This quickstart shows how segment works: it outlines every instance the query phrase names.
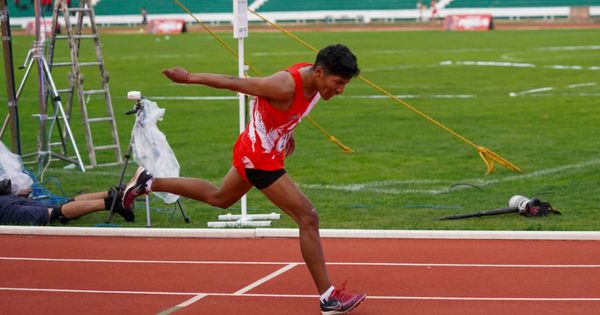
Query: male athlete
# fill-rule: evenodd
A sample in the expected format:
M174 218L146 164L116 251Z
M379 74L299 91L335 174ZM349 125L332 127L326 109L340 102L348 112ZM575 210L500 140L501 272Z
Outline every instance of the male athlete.
M123 198L123 207L129 208L136 197L153 191L168 192L207 203L220 208L229 208L254 186L258 189L272 202L295 220L298 225L301 251L320 295L321 314L344 314L353 309L366 298L366 294L349 294L332 286L327 273L319 232L319 217L315 208L287 174L284 168L284 158L292 153L295 147L293 131L302 118L307 116L320 98L327 100L341 93L352 78L359 74L356 57L346 46L338 44L329 46L319 51L314 64L300 63L267 77L242 78L218 74L204 73L191 73L180 67L164 70L163 74L175 83L199 84L221 89L227 89L252 96L250 122L235 143L233 151L233 164L219 188L204 180L193 178L155 178L141 167L127 186Z

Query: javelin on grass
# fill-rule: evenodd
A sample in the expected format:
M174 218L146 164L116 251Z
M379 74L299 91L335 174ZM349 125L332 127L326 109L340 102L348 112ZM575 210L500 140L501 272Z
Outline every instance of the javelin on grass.
M237 58L238 57L238 53L214 32L204 23L201 21L188 9L178 0L172 0L187 13L198 23L212 36L233 55ZM354 151L351 148L345 145L334 136L329 133L316 122L310 116L306 116L309 122L319 130L320 130L323 135L327 137L327 139L340 147L345 153L350 153ZM254 68L251 64L246 64L252 72L260 76L259 71Z
M474 217L478 217L492 215L497 215L501 214L519 212L519 208L517 207L510 207L506 208L501 208L483 211L467 214L453 215L437 219L440 220L452 220L468 218Z
M507 160L501 156L485 147L478 145L439 122L391 93L359 74L358 78L374 89L389 97L399 103L403 105L412 111L421 116L440 128L448 132L461 140L470 146L474 147L484 162L487 168L486 175L495 170L494 161L513 171L518 172L522 172L522 169ZM269 20L254 10L248 9L248 10L268 24L276 28L311 50L317 52L317 49L295 35L291 33L282 27Z

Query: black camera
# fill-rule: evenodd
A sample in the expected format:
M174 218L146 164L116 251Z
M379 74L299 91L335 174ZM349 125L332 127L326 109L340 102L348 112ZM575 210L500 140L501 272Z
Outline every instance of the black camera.
M0 195L4 195L11 194L12 188L11 180L8 178L6 179L0 180Z

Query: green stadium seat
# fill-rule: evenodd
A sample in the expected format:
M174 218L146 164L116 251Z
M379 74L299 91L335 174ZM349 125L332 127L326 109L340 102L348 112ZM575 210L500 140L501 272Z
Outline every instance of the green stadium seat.
M445 7L448 8L508 8L531 7L561 7L584 6L596 6L600 5L600 0L455 0Z
M372 0L368 1L360 0L306 0L299 1L278 0L269 0L258 10L262 12L293 11L308 11L331 10L391 10L412 9L416 9L416 0Z
M300 11L355 10L409 10L416 9L416 0L304 0L300 1L280 0L268 0L259 8L260 12ZM141 8L145 7L149 14L184 14L182 10L174 1L166 0L99 0L95 7L96 16L109 15L141 15ZM445 8L510 8L529 7L600 6L600 0L453 0ZM188 0L182 2L192 13L223 13L232 12L232 0L193 1ZM8 1L9 12L11 17L30 17L34 15L33 8L30 1L20 1L21 4L17 8L15 1ZM42 13L45 18L51 18L52 8L45 8ZM79 0L73 0L70 6L79 6ZM422 1L425 5L429 6L428 1ZM253 3L253 0L248 0L249 5Z
M180 7L173 1L167 0L99 0L94 8L96 15L141 15L141 8L145 7L149 14L179 14L184 13ZM210 1L181 1L185 6L194 13L223 13L232 11L232 0L212 0ZM9 12L11 17L29 17L34 16L33 5L28 1L20 1L21 5L17 7L14 0L9 0L8 3ZM52 9L45 9L42 13L46 18L51 18L52 13ZM70 6L75 7L79 6L79 1L72 0Z

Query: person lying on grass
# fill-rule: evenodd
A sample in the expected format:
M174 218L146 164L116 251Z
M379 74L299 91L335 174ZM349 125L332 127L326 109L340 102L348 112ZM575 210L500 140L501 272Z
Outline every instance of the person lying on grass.
M5 225L45 225L56 222L66 223L70 220L75 219L93 212L104 210L109 210L113 203L113 200L117 200L114 211L121 216L128 222L134 221L135 217L132 207L124 208L120 201L123 193L122 189L111 188L107 191L83 194L77 196L66 202L56 206L51 206L43 204L40 200L34 200L29 197L31 190L30 188L13 193L4 191L4 194L0 194L0 224Z

